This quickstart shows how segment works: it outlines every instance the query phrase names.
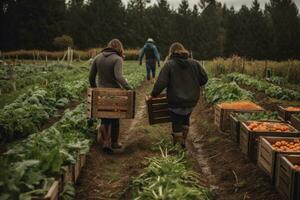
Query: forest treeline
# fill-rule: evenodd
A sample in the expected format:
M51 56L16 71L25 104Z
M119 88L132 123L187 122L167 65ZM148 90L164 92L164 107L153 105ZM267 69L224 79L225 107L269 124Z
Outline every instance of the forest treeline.
M33 49L56 50L53 44L54 38L65 34L73 37L75 49L87 49L93 47L103 47L111 38L121 38L126 48L140 48L148 37L153 37L161 51L165 53L169 45L175 41L182 42L188 49L192 50L195 57L201 59L210 59L221 56L227 57L237 55L253 59L273 59L277 60L300 59L300 18L298 8L293 0L271 0L265 5L260 5L259 0L254 0L251 7L242 6L239 10L214 0L199 0L198 5L190 6L187 0L182 0L178 8L172 8L167 0L157 0L154 4L150 4L150 0L130 0L128 4L124 5L121 0L10 0L2 0L0 19L1 24L0 49L4 51L23 49Z

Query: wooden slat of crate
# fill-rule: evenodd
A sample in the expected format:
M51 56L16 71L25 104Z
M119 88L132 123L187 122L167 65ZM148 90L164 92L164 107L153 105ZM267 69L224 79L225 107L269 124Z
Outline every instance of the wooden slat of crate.
M291 118L291 123L296 129L300 130L300 119L298 118L294 115L292 115Z
M293 167L295 164L300 165L300 155L280 155L278 161L278 167L277 171L278 171L276 179L276 188L280 194L284 199L291 200L299 200L300 198L300 172L294 169L294 167Z
M80 165L80 158L78 155L78 157L74 166L73 166L74 168L73 173L74 181L76 184L81 170Z
M149 125L150 124L152 124L167 123L171 121L170 114L169 116L168 104L167 99L165 94L161 94L163 95L160 95L156 98L152 98L150 101L146 96L146 101L148 112Z
M298 152L279 152L274 149L271 144L275 143L277 141L283 140L290 141L294 141L294 139L299 139L299 137L260 137L259 147L258 152L258 165L271 179L272 184L275 184L276 179L278 170L277 171L278 160L280 155L292 154L296 155L300 155L300 151Z
M92 89L94 94L92 95L99 96L113 96L111 97L116 96L127 96L127 92L129 91L118 88L94 88Z
M278 115L285 121L290 121L291 119L291 115L294 114L299 114L300 112L300 111L288 111L287 112L286 107L282 106L278 106Z
M35 200L58 200L59 198L59 185L58 181L54 181L52 185L45 196L43 197L33 197L30 199Z
M231 135L235 142L237 142L239 145L240 139L240 121L236 118L236 114L234 113L233 112L230 116L231 131Z
M221 131L226 132L230 131L231 126L230 121L230 114L234 112L239 113L248 113L259 112L264 111L264 109L260 107L260 106L255 104L256 106L261 108L250 110L232 109L224 109L219 106L221 105L216 105L215 108L215 124Z
M64 169L63 177L63 181L64 185L66 183L74 183L74 178L73 173L74 167L72 166L65 166L63 167Z
M242 152L252 161L255 162L257 161L258 145L258 141L260 136L264 136L281 137L300 137L300 132L288 124L286 123L280 122L282 124L284 124L295 130L295 132L259 132L251 131L246 124L251 122L241 122L240 135L240 140ZM273 122L275 121L261 121L264 122ZM244 144L245 145L247 146L245 148ZM275 122L277 123L279 123L279 122Z
M86 154L81 154L80 157L80 168L83 168L85 166L86 160Z

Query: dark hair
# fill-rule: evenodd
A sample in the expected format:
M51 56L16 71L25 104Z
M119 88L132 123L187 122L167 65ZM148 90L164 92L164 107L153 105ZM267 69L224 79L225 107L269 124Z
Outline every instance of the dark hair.
M184 46L180 43L178 42L176 42L174 43L170 46L169 52L169 56L171 56L171 55L176 53L177 54L185 54L189 55L188 49L187 51Z

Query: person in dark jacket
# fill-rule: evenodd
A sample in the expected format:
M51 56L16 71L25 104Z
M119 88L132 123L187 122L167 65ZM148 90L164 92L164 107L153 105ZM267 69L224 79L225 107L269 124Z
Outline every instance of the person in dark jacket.
M128 90L132 89L126 80L123 76L123 65L124 51L122 43L117 39L112 39L108 44L106 48L94 59L90 72L89 78L90 86L93 88L97 87L110 88L123 88ZM112 153L112 149L119 149L123 146L118 142L119 134L119 119L110 119L106 118L101 120L101 125L98 131L102 132L101 133L101 137L103 144L103 150L108 153ZM96 83L96 78L98 75L97 84Z
M158 63L158 67L160 67L160 56L157 48L155 44L153 39L149 38L142 49L140 54L139 59L140 65L142 65L142 62L144 55L146 59L146 65L147 79L148 81L151 79L151 75L152 73L152 78L155 78L156 68L156 62Z
M165 89L167 89L167 96L168 104L172 122L172 132L173 140L174 144L178 143L184 147L185 147L185 141L188 135L189 127L190 116L199 99L200 95L200 87L204 86L208 82L208 77L205 71L202 67L196 60L189 58L189 52L185 49L183 45L179 43L175 43L171 45L169 52L169 57L161 71L152 91L150 98L156 97Z

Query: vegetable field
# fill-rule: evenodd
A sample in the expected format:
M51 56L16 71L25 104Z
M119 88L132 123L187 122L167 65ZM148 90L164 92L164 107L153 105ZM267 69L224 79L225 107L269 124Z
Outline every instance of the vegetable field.
M125 148L109 156L102 152L96 136L99 120L87 119L87 106L86 93L88 86L88 74L90 66L87 62L78 62L71 64L56 63L44 64L22 64L14 67L13 71L9 66L1 66L0 71L1 104L0 115L0 200L31 199L46 199L49 195L55 199L129 199L142 200L146 199L177 200L209 200L218 199L223 200L252 199L263 200L267 199L278 200L287 200L285 191L275 170L271 177L267 166L276 169L276 164L265 161L270 159L265 152L260 141L264 138L269 144L271 155L277 155L276 159L291 162L295 173L299 173L300 160L300 126L300 86L283 77L273 76L267 79L237 70L229 71L227 64L223 66L226 73L217 73L215 64L218 60L203 63L210 77L207 85L202 90L202 95L191 117L191 125L185 150L171 143L171 129L170 124L149 125L145 100L145 96L151 92L154 83L145 80L146 69L135 61L125 61L123 72L125 77L136 92L136 111L135 118L121 120L120 138ZM299 159L293 159L283 156L291 154ZM12 89L12 80L16 83L16 90ZM16 78L10 79L12 73Z

